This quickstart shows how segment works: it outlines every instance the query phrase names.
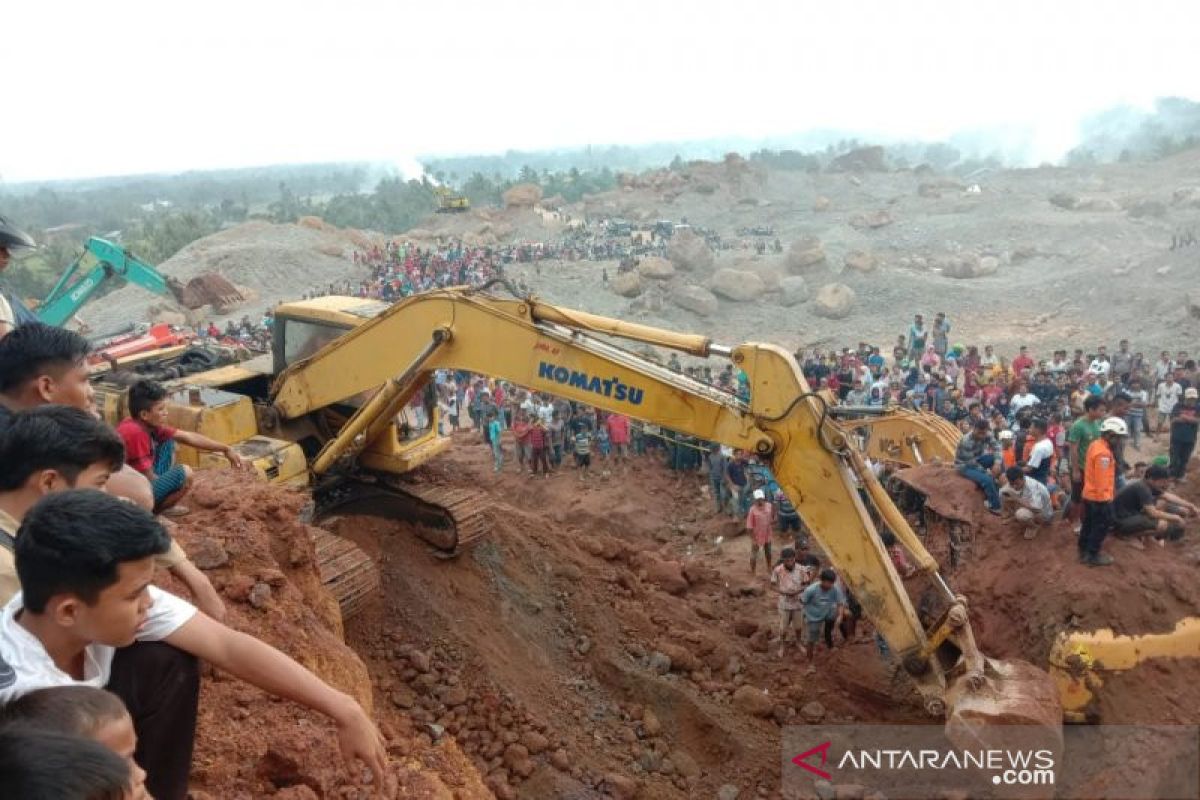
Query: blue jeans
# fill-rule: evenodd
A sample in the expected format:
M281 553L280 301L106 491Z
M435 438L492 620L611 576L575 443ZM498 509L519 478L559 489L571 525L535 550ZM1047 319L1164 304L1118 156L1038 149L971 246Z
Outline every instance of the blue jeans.
M710 476L710 486L718 513L727 511L729 507L732 496L727 483L722 477L716 477Z
M503 463L503 454L501 444L498 436L491 444L494 461L494 467L498 472L501 468Z
M1002 507L997 486L991 474L985 469L973 464L960 466L957 471L960 475L973 482L982 489L985 494L989 508L998 511Z

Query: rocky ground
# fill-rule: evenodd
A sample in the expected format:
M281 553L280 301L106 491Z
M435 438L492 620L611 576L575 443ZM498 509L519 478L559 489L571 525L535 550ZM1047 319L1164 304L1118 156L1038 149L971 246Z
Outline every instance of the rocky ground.
M717 253L716 259L673 258L673 276L643 279L641 295L629 299L603 289L602 269L615 278L615 264L549 263L515 270L534 290L552 301L668 327L709 333L721 341L764 339L786 345L854 345L860 338L888 344L906 329L914 312L946 311L955 325L954 340L993 343L1007 349L1026 341L1042 352L1056 346L1089 348L1127 336L1139 349L1186 348L1200 330L1187 298L1196 277L1200 247L1170 248L1173 234L1200 228L1200 152L1192 151L1154 164L1105 166L1086 170L1055 168L992 171L963 180L923 170L818 173L768 171L740 161L692 166L683 174L659 172L631 180L625 187L564 209L569 213L647 221L684 219L732 238L743 226L772 225L786 250L782 255L756 256L752 250ZM836 319L817 307L816 294L826 284L842 284L854 293L848 310ZM693 299L678 300L684 287L713 289L699 304ZM779 288L780 279L802 277L802 287ZM717 276L722 268L739 274Z
M407 523L345 514L322 524L356 542L379 562L385 589L364 611L346 623L344 646L331 602L317 587L305 530L293 516L302 497L256 486L233 499L227 477L206 473L180 538L230 601L233 625L266 638L372 705L389 742L405 797L779 797L782 726L822 722L921 722L927 719L875 648L866 625L854 642L819 656L813 671L793 649L781 661L771 641L775 602L762 575L750 576L738 524L709 513L705 487L697 477L674 475L649 459L581 484L569 470L546 479L491 471L488 450L471 433L459 433L451 452L424 470L421 480L474 486L492 500L493 534L454 562L434 559ZM1105 571L1075 564L1070 529L1062 524L1033 542L982 514L966 562L946 572L954 589L969 596L976 635L986 653L1043 664L1054 636L1063 629L1113 626L1120 632L1162 631L1182 616L1200 614L1196 543L1140 552L1114 542L1118 565ZM325 721L216 675L207 676L195 783L196 797L360 797L343 773ZM1195 723L1197 663L1163 661L1111 679L1102 698L1105 722ZM1200 497L1195 480L1184 491Z

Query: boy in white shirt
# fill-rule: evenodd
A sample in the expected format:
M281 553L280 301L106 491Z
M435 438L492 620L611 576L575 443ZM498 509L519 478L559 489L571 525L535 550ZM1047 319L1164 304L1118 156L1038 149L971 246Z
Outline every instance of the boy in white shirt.
M186 794L195 729L198 683L177 660L164 659L173 669L154 670L152 658L128 656L141 648L183 651L272 694L290 699L334 719L341 751L348 764L359 758L375 773L376 785L383 786L386 755L381 735L354 699L332 688L279 650L210 619L190 604L151 585L155 568L154 557L166 552L171 542L163 527L145 510L95 490L72 490L47 495L26 513L16 540L15 555L22 591L11 599L0 615L0 704L43 687L80 684L110 689L127 704L139 738L135 759L147 773L146 786L158 800L181 800Z

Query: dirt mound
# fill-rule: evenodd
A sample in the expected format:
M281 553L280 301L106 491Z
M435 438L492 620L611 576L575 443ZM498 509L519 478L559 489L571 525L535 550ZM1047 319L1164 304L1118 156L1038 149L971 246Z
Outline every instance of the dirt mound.
M309 529L297 519L305 494L248 481L243 476L223 471L202 473L189 503L193 513L179 520L176 536L225 598L230 626L258 637L283 650L336 687L353 695L368 709L378 705L365 664L342 640L342 624L336 603L322 587L316 569ZM254 688L209 669L203 683L197 746L191 783L194 798L264 797L302 785L323 797L357 796L344 770L330 723L324 718L290 703L276 701ZM410 725L382 722L402 797L449 797L452 787L464 797L489 797L473 769L451 742L434 747Z
M533 208L542 198L542 190L538 185L527 183L513 186L503 193L503 204L505 208L519 207L524 208Z
M272 306L280 301L299 298L304 292L348 279L359 279L366 276L365 269L355 266L349 258L350 252L369 240L361 231L337 229L312 217L306 224L276 224L259 221L248 222L195 241L158 266L161 273L185 283L201 275L213 275L205 281L221 280L242 292L256 298L256 310ZM93 330L102 333L120 328L132 321L149 321L149 310L152 305L162 305L164 299L150 294L140 287L125 286L84 309L83 315ZM210 317L220 317L222 312L213 309Z

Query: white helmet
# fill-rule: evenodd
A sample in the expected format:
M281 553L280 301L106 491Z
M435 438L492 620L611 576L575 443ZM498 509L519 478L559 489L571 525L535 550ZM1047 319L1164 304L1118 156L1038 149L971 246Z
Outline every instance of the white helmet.
M1121 436L1128 436L1128 429L1125 421L1118 417L1108 417L1101 423L1100 430L1103 433L1112 433Z
M765 494L762 489L756 489L753 493L753 500L765 500Z
M1014 439L1014 433L1010 430L1006 429L999 432L998 437L1000 441L1004 441Z

